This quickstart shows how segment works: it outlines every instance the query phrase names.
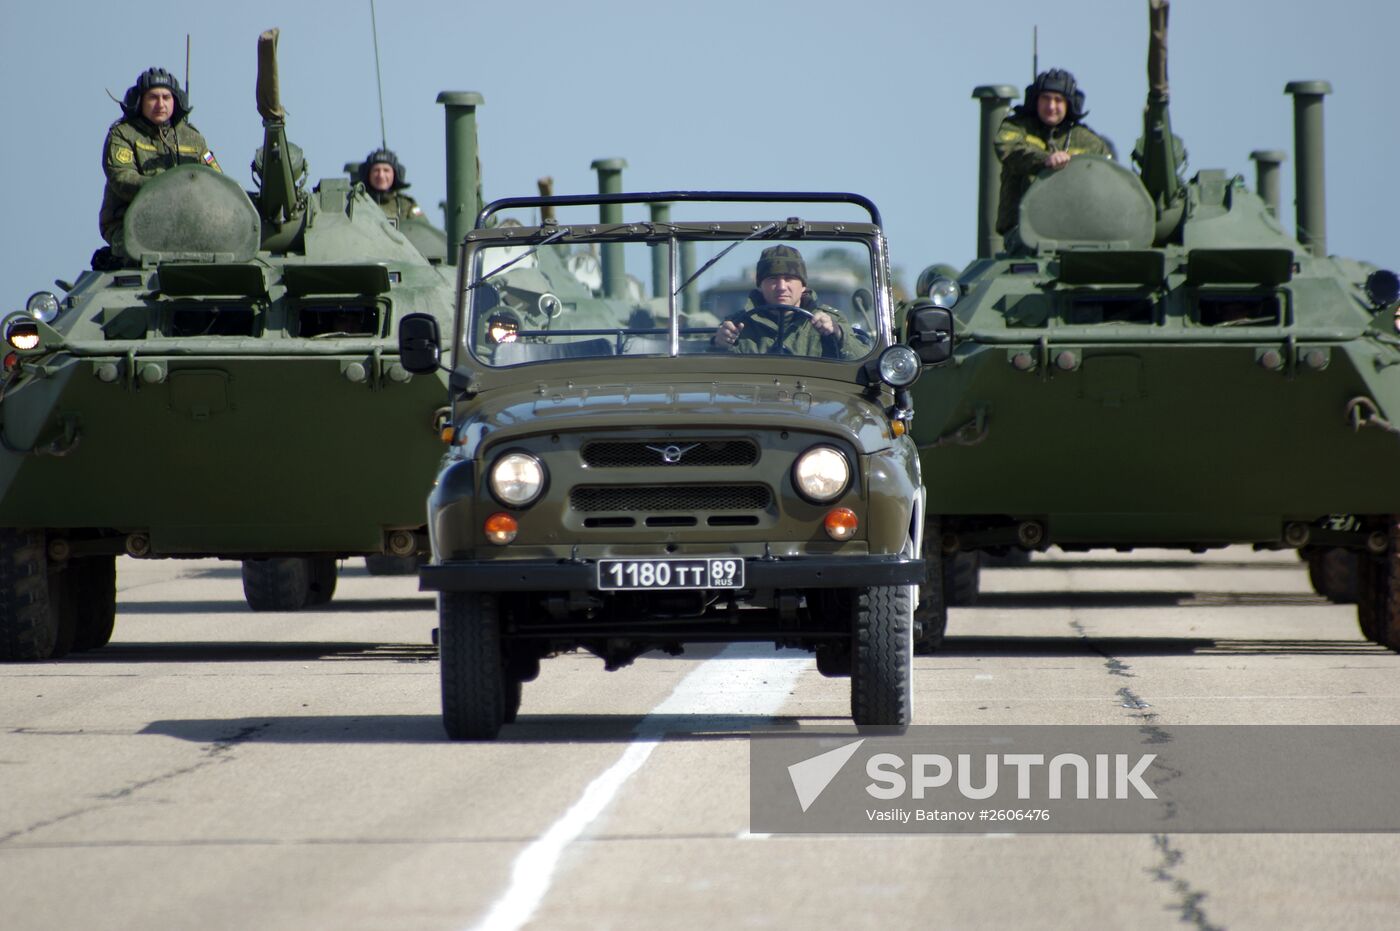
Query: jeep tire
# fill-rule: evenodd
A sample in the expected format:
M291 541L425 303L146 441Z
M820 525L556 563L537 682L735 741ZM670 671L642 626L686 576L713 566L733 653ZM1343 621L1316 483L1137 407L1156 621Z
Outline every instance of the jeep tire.
M853 722L857 725L906 725L910 723L912 702L913 596L913 586L881 586L857 590L853 593L854 609L854 631L851 655L851 705Z
M500 598L494 593L441 592L439 602L440 624L440 667L443 722L448 736L454 740L489 740L495 738L506 719L508 696L512 705L517 691L510 695L502 648Z

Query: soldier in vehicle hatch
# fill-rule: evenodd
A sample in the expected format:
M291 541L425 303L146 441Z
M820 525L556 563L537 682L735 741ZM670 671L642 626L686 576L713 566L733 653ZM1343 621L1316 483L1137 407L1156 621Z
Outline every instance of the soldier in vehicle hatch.
M129 205L142 185L150 178L179 164L203 164L217 171L222 171L203 137L187 120L190 108L187 96L174 76L164 69L150 68L143 72L126 92L121 104L124 116L110 127L104 146L104 171L107 179L99 219L101 234L115 256L125 257L123 245L123 219Z
M1001 124L995 140L995 149L1001 164L1000 200L996 231L1005 235L1018 224L1020 200L1036 176L1044 169L1059 170L1080 154L1115 158L1113 145L1083 123L1085 96L1070 72L1060 69L1051 69L1039 74L1034 82L1026 88L1025 99Z
M370 153L361 166L360 179L373 199L379 204L388 218L399 224L410 218L422 218L423 212L414 199L403 192L409 185L405 179L405 170L393 151L381 147Z
M749 309L733 314L720 324L712 338L712 343L717 349L740 352L847 358L859 356L863 351L836 309L818 302L816 293L807 288L807 269L801 254L791 246L777 244L762 251L755 273L757 289L749 294Z

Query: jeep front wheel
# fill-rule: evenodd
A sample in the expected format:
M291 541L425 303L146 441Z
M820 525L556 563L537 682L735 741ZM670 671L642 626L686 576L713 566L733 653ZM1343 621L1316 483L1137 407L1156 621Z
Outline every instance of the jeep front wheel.
M491 593L442 592L439 604L440 624L439 639L441 690L444 729L452 740L493 740L508 717L508 682L502 649L499 596ZM517 692L509 696L512 707Z
M909 586L882 586L857 590L854 594L855 612L851 659L851 705L853 722L858 725L906 725L910 723L912 699L913 605L913 588Z

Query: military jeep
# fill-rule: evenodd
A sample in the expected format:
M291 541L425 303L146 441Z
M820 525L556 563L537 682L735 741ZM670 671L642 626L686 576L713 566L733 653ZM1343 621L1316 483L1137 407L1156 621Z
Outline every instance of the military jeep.
M456 327L446 338L430 315L405 317L398 332L405 366L419 373L448 364L452 415L447 453L427 504L433 560L420 570L421 588L439 592L442 703L445 728L453 739L491 739L518 711L522 683L534 679L543 658L581 648L615 669L654 649L679 654L687 643L754 641L813 651L822 674L851 678L851 714L857 724L900 725L910 720L910 683L925 506L917 452L908 436L908 385L949 346L951 320L944 310L928 307L917 349L895 342L885 239L876 206L856 194L663 193L508 199L487 205L460 247ZM836 252L861 271L862 282L847 313L809 293L795 305L768 302L758 288L730 321L770 332L771 340L727 340L697 298L746 269L751 281L770 256ZM855 220L788 217L796 204ZM547 220L531 227L497 214L537 210ZM678 210L748 219L670 219ZM586 207L589 220L567 223L564 212Z

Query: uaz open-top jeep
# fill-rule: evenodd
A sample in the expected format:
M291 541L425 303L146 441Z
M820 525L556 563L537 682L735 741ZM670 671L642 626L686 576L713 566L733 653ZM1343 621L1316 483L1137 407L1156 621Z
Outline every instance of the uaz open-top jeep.
M443 720L451 738L492 738L518 708L522 687L550 654L583 647L616 669L653 648L679 654L685 642L767 641L814 651L823 674L851 676L852 715L857 724L907 724L917 586L926 580L921 551L925 504L916 451L907 434L909 382L949 347L950 317L932 306L910 319L916 347L895 344L886 245L875 206L858 195L668 193L506 199L487 206L461 247L457 322L447 348L454 415L449 451L428 503L433 562L421 570L422 588L439 591ZM807 279L807 264L856 268L863 284L837 309L812 292L778 301L757 287L760 276ZM403 363L415 372L434 369L444 346L432 317L405 318L399 331ZM743 273L756 285L745 307L720 319L706 291ZM739 221L671 220L672 208L761 214L760 204L779 216ZM855 222L787 217L795 202L858 216ZM554 210L597 205L603 219L572 223L553 219ZM497 213L538 208L544 224L525 227ZM625 222L623 212L646 206L648 219Z

